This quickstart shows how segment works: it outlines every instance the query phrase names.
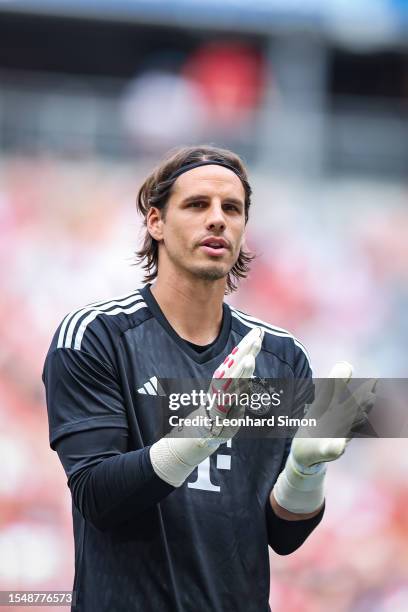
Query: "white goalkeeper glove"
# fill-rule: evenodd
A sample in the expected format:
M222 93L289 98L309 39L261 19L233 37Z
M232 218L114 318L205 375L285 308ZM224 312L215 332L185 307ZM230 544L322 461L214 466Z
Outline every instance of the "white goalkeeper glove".
M341 399L347 382L352 378L352 366L346 362L340 362L335 365L329 375L329 379L338 379L324 381L316 394L316 399L305 414L307 418L315 417L318 425L311 430L309 426L299 428L292 442L291 449L284 469L279 476L273 490L273 494L278 504L290 512L302 514L316 511L324 502L324 480L326 472L326 462L337 460L344 452L351 438L347 436L352 428L365 420L366 413L376 400L373 391L375 384L370 380L365 382L342 403ZM319 430L323 436L329 434L333 437L319 437Z
M198 416L210 421L210 426L191 427L186 430L185 437L177 437L171 432L153 444L150 450L150 457L154 471L162 480L176 487L180 487L197 465L212 454L223 443L234 436L239 429L239 425L235 426L229 425L229 419L240 419L246 408L238 404L223 405L219 402L215 401L209 411L203 405L190 414L189 419ZM255 360L261 348L264 333L262 329L257 327L251 330L232 351L214 373L208 394L227 393L240 395L255 371Z

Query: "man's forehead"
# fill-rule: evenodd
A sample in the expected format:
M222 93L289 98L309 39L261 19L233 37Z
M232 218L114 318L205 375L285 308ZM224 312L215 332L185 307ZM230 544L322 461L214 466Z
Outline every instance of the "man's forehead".
M172 191L176 195L187 195L199 189L201 193L203 189L210 191L230 192L231 195L245 199L245 191L242 183L238 176L231 170L222 166L214 165L207 165L194 168L184 173L176 179Z

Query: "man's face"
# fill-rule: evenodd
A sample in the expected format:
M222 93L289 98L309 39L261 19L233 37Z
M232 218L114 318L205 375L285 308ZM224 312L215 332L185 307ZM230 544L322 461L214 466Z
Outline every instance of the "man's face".
M159 265L162 254L179 270L184 270L202 279L217 280L226 276L237 260L242 243L245 226L245 191L240 179L230 170L221 166L209 165L195 168L181 175L176 181L167 205L161 228L162 235Z

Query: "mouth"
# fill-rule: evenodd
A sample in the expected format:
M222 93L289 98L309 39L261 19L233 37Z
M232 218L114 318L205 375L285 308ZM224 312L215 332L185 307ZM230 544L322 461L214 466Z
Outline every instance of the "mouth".
M200 248L208 255L212 257L220 257L226 254L229 249L227 241L222 238L218 238L212 237L214 238L208 238L204 240L200 244Z

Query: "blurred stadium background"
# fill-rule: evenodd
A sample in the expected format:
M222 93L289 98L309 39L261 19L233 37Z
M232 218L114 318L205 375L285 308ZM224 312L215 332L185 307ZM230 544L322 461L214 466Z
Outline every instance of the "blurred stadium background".
M233 148L249 163L255 198L248 233L248 245L260 255L251 275L230 302L294 332L310 349L316 375L325 376L334 360L347 359L355 364L357 376L405 377L407 373L408 237L407 174L408 166L408 0L400 0L176 0L0 0L0 270L1 279L0 328L0 589L71 589L73 574L73 550L69 493L57 456L50 451L41 374L44 357L56 326L69 310L88 302L128 291L141 283L141 271L131 265L141 230L133 202L140 180L162 154L174 145L205 142ZM286 559L271 553L271 604L273 612L400 612L408 610L408 457L406 440L356 440L338 464L330 467L326 518L301 550Z

